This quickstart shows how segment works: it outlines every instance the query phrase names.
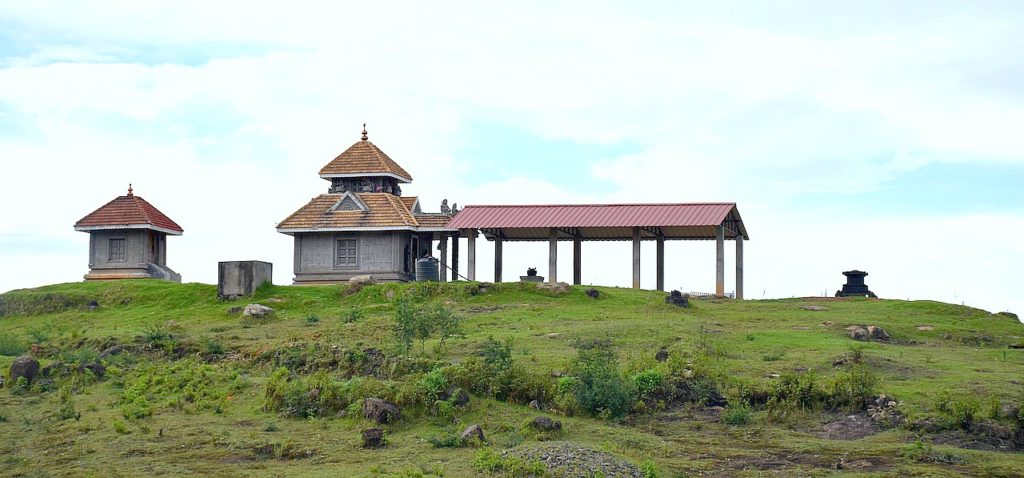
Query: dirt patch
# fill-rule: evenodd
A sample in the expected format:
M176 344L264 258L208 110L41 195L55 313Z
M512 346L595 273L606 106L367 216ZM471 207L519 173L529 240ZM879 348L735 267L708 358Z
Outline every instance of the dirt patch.
M1007 429L1002 432L986 430L968 432L960 430L949 430L938 433L932 436L932 443L937 444L948 445L966 449L990 451L1017 452L1024 450L1024 441L1016 441L1012 430Z
M856 440L884 431L883 427L876 423L865 413L857 413L859 414L841 416L832 420L817 428L810 430L812 434L821 438L837 440Z

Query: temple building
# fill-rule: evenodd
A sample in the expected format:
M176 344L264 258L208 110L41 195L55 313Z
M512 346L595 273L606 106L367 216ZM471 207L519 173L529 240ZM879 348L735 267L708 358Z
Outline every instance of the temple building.
M168 235L180 235L184 232L180 226L140 196L133 195L133 188L129 185L127 195L116 198L76 222L74 226L75 230L90 233L89 262L90 271L83 277L87 280L97 280L151 278L180 282L181 276L166 266L166 239Z
M371 275L374 279L384 281L410 281L416 278L416 259L432 255L431 245L436 236L444 249L449 235L457 231L445 227L452 213L443 206L442 213L423 213L417 197L402 196L401 185L412 183L412 176L369 140L364 126L361 139L324 166L319 173L320 177L331 182L327 193L319 195L277 225L277 231L294 237L294 284L331 283L345 281L360 275ZM446 274L446 263L440 266L442 277Z

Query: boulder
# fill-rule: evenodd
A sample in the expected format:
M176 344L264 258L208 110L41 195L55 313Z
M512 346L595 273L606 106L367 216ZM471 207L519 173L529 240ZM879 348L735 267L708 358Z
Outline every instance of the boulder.
M668 360L669 356L669 352L665 349L660 349L655 355L655 357L656 361L660 362L664 362Z
M549 333L548 335L547 333L547 338L552 339L556 339L560 337L560 333Z
M537 288L540 290L549 292L556 295L559 295L567 293L571 290L571 286L567 283L563 282L544 282L537 284Z
M469 394L461 388L456 386L450 386L440 394L440 400L449 401L454 405L460 407L468 405L470 398Z
M540 402L537 400L531 400L528 405L528 408L539 411L541 408Z
M370 428L362 432L362 448L379 448L385 446L384 431L379 428Z
M269 317L273 315L275 311L271 308L260 304L248 304L243 308L242 315L245 317L250 317L260 319Z
M97 362L93 362L79 365L78 369L79 373L87 371L91 372L96 378L102 378L105 374L106 371L105 366Z
M27 356L21 356L14 361L10 367L10 380L16 383L19 378L24 377L30 383L39 375L40 369L40 364L35 358Z
M889 333L884 330L883 328L875 326L868 326L866 330L872 339L879 341L889 341L891 337Z
M375 284L377 282L373 279L372 275L367 274L365 275L360 275L350 278L348 282L353 285L358 285L362 286Z
M684 294L677 290L673 290L665 299L666 304L674 305L680 307L689 308L689 294Z
M870 335L866 329L862 327L856 327L850 331L850 337L855 340L860 341L867 341L870 339Z
M477 440L481 442L485 442L485 436L481 428L478 424L474 424L465 429L460 435L459 438L464 441L470 441Z
M107 359L112 356L121 354L130 348L126 345L115 345L110 347L109 347L100 352L99 359ZM241 312L241 308L237 308L239 309L236 314Z
M537 431L545 432L558 431L562 430L562 425L560 421L544 416L537 416L529 422L529 427Z
M40 376L48 378L56 377L66 375L70 373L72 369L72 366L63 362L58 361L49 364L40 370Z
M599 298L600 294L601 293L597 290L592 288L586 290L586 295L591 298L595 299Z
M381 424L393 423L399 420L401 416L400 410L396 404L382 399L372 397L364 399L363 408L363 414L365 418Z

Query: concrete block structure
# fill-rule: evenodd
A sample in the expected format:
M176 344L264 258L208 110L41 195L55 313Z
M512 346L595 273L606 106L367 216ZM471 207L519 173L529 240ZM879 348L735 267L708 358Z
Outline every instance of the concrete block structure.
M180 235L184 232L180 226L141 197L134 195L133 190L129 184L128 195L118 197L76 222L74 226L76 231L88 232L90 236L89 255L89 272L83 277L87 280L98 280L152 278L180 282L182 277L167 266L167 235Z
M369 140L364 126L361 139L322 168L319 177L332 182L328 192L317 197L278 224L277 231L294 237L294 284L334 283L346 281L353 277L368 274L379 281L410 281L415 279L416 259L432 255L432 242L437 238L445 248L447 236L457 231L444 227L450 219L450 213L423 213L416 197L402 196L400 184L412 183L411 175Z
M224 261L218 263L218 298L233 298L253 295L257 288L265 283L272 284L272 271L273 267L271 263L254 260L250 261Z

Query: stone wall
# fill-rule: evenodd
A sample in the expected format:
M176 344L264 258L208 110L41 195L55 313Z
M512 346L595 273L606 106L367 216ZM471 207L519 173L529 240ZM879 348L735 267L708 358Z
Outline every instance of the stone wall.
M343 281L357 275L371 274L382 280L409 280L413 272L404 268L405 248L409 242L411 233L406 231L383 231L381 232L335 233L297 233L294 238L295 244L294 270L297 282L320 282ZM357 239L357 264L353 266L335 265L335 244L338 239Z
M218 263L218 297L227 298L245 296L251 296L259 286L265 283L272 283L272 264L260 261L227 261Z

